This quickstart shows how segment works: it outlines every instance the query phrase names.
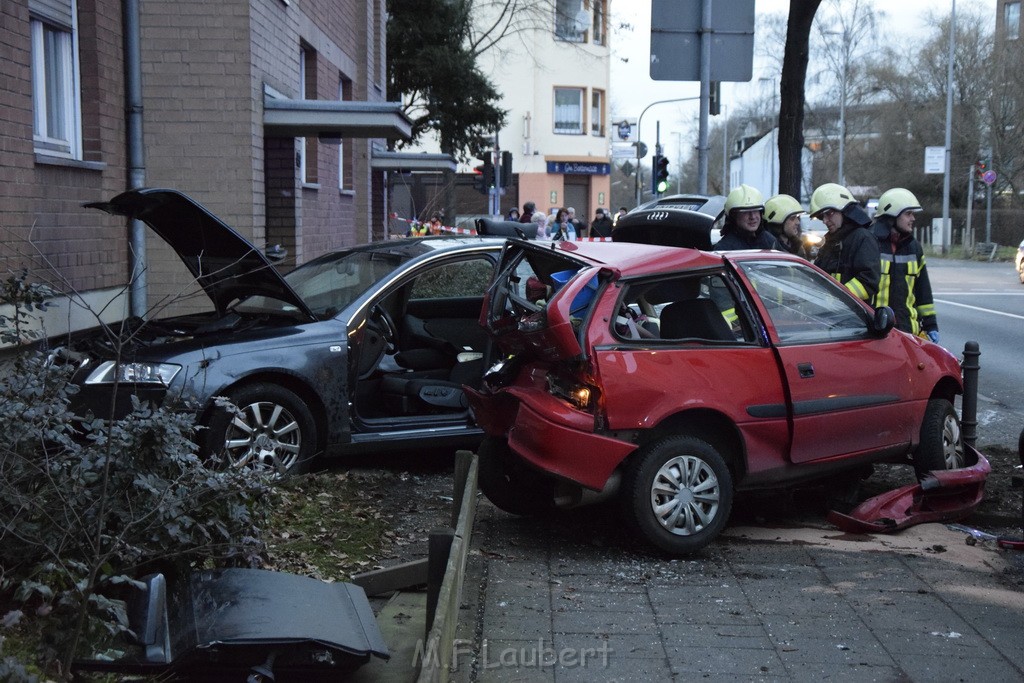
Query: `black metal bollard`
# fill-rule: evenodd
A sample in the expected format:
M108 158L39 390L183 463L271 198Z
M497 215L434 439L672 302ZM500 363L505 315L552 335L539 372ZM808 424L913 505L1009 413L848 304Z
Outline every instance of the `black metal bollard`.
M974 448L977 438L977 413L979 365L980 351L978 341L967 341L964 346L962 369L964 389L962 400L961 421L963 432L963 441Z

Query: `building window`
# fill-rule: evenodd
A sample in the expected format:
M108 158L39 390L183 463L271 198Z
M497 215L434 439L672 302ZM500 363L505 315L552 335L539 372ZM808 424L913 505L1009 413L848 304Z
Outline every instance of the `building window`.
M316 99L316 51L306 46L301 46L300 62L299 87L300 99ZM299 176L303 184L315 185L318 181L317 168L317 139L313 137L298 138L298 146L300 150Z
M339 157L338 182L339 189L343 191L350 191L354 190L353 173L353 150L351 144L346 144L343 138L339 145L338 153ZM342 76L339 85L339 92L338 97L340 101L348 101L352 100L352 81Z
M592 0L593 25L592 27L593 43L597 45L606 45L606 6L607 0Z
M584 12L581 0L555 0L555 36L560 40L576 42L584 42L586 38L586 24L580 25L581 16Z
M31 3L33 14L30 24L32 57L32 74L34 125L34 144L36 152L76 159L82 159L77 46L74 24L74 2L49 2L36 13L36 3Z
M583 114L584 90L579 88L556 88L554 94L554 133L559 134L583 134L584 130Z
M604 92L600 90L593 90L591 98L590 127L592 135L603 137L605 133L604 104Z
M1020 31L1020 2L1007 2L1004 6L1004 16L1005 38L1008 40L1015 40L1019 39Z

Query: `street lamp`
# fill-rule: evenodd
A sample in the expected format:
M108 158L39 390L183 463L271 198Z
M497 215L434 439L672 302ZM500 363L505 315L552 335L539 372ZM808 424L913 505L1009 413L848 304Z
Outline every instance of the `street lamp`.
M838 159L838 184L845 187L845 172L844 168L845 152L847 91L849 74L850 46L848 39L849 35L845 24L842 31L826 31L823 35L840 36L842 40L842 62L840 78L840 90L839 136Z
M678 131L671 131L670 134L677 137L677 153L676 162L677 194L681 194L682 158L681 153L682 132Z
M770 172L769 183L769 196L776 194L775 189L777 185L776 172L776 158L778 154L776 133L778 122L778 115L776 101L776 96L775 79L768 77L761 77L758 82L770 84L772 91L772 115L774 119L770 120L771 128Z
M953 101L953 75L955 39L955 0L952 0L952 5L949 32L947 76L947 97L946 104L944 170L942 215L943 226L942 231L942 254L949 254L951 238L951 227L949 221L950 187L952 109Z

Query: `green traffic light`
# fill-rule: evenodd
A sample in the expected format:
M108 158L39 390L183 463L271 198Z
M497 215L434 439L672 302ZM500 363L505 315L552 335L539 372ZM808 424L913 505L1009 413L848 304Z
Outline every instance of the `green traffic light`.
M657 188L658 193L663 193L667 190L668 185L667 181L663 180L658 183Z

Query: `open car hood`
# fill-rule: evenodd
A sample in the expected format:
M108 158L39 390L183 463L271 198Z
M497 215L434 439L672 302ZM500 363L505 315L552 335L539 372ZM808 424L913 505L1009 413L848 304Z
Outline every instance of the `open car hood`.
M263 295L293 306L312 321L316 317L259 249L193 199L175 190L144 188L124 192L105 202L87 203L86 207L99 209L108 213L142 221L172 247L212 301L217 311L222 314L234 300L254 295Z
M664 203L635 210L620 218L612 233L612 241L711 250L711 230L724 205L724 198L718 197L703 198L687 196L688 202L681 201L675 204Z

